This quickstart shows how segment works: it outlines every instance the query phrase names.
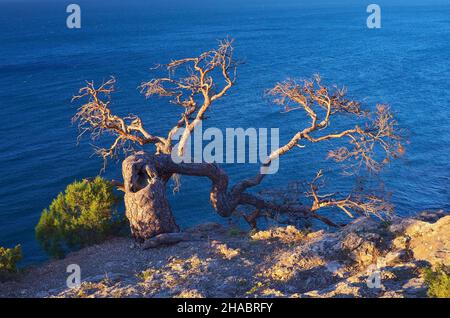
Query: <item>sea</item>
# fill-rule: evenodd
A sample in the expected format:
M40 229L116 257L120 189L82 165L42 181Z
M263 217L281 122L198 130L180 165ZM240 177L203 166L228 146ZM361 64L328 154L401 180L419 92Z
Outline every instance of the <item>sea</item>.
M390 105L405 136L405 156L390 163L379 178L400 216L410 216L428 209L450 209L450 1L379 1L381 28L369 28L367 7L374 1L229 0L81 1L48 1L0 0L0 235L0 246L10 247L21 243L24 253L23 265L40 263L48 259L35 239L34 229L42 211L71 182L98 175L104 162L93 154L93 141L85 137L77 144L77 127L70 122L80 104L70 100L87 81L101 82L113 76L118 80L111 107L116 114L123 116L132 113L140 116L148 130L155 134L165 134L178 119L181 110L163 98L146 99L137 87L154 76L153 66L176 59L195 56L216 46L219 39L234 38L235 55L240 61L235 86L212 106L203 127L234 128L279 128L281 143L286 141L309 122L302 112L284 113L266 97L265 91L286 78L303 79L319 73L325 83L348 87L348 94L372 110L378 102ZM292 182L311 179L320 168L326 171L326 189L344 193L352 189L355 179L341 174L338 165L326 159L328 150L334 147L332 141L296 149L280 159L278 173L268 176L258 190L283 188ZM179 193L168 192L175 217L182 228L209 221L226 222L213 211L209 203L209 180L183 176ZM258 172L258 164L222 164L233 182ZM78 4L81 11L81 28L67 28L68 4ZM121 179L120 160L109 162L103 177ZM103 147L111 139L107 137L94 143ZM340 128L338 120L329 129ZM334 210L334 217L339 218L341 213Z

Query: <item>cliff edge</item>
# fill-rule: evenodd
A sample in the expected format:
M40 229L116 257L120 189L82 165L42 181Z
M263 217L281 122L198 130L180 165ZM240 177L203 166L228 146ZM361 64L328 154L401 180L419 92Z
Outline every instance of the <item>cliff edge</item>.
M27 269L12 281L0 284L0 297L427 297L422 269L440 264L450 265L450 215L442 211L434 212L424 212L413 218L393 218L390 222L361 218L333 233L322 231L310 232L300 231L292 226L271 228L263 231L248 233L232 231L216 223L203 224L187 230L189 240L172 245L144 250L136 245L128 238L119 238L72 253L64 259L50 262L39 267ZM80 265L82 285L76 288L67 288L66 281L69 275L66 271L69 264Z

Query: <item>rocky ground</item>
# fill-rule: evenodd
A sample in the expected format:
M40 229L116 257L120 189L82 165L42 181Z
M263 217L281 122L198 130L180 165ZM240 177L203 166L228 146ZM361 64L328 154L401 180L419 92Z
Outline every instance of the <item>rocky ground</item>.
M130 238L117 238L100 245L93 246L71 254L64 259L50 262L40 267L27 269L12 281L0 284L0 297L426 297L426 291L421 268L441 263L450 264L450 215L441 212L425 212L415 218L401 219L396 217L388 223L362 217L333 234L321 231L306 233L291 226L250 233L241 233L214 223L204 224L188 230L190 239L174 245L145 250L135 245ZM66 287L67 267L71 264L77 264L81 267L82 286L70 289Z

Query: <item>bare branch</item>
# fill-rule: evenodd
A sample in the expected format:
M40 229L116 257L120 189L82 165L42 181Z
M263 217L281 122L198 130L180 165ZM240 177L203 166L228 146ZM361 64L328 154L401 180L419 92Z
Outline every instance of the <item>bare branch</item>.
M337 162L342 162L352 158L356 160L358 168L365 165L369 171L377 172L392 158L396 158L404 153L404 149L400 142L401 138L398 132L397 124L388 106L382 105L377 105L375 115L361 108L361 104L346 97L347 93L346 88L340 89L335 85L331 88L324 86L319 75L315 75L311 80L304 80L299 83L291 80L276 84L267 94L273 97L275 103L283 106L286 113L290 113L297 110L303 110L310 120L310 124L295 134L289 142L272 152L263 166L267 166L274 160L294 148L305 148L298 143L303 140L315 143L324 141L341 139L348 142L350 148L342 147L337 150L329 152L328 157L333 159ZM322 195L318 194L319 182L323 175L321 170L310 184L310 189L307 193L307 197L312 198L313 202L309 210L314 216L319 209L327 207L335 207L340 209L351 217L356 214L374 214L378 216L392 212L393 207L381 197L372 194L354 193L346 197L337 199L336 193ZM324 134L323 130L329 129L330 120L344 118L337 115L353 115L360 121L364 128L357 125L341 131ZM253 177L242 180L233 187L231 193L236 196L244 194L246 190L261 183L265 176L261 171ZM260 205L249 220L254 221L254 216L262 213L262 205ZM376 160L380 152L384 154L384 160ZM295 206L290 209L295 210Z
M284 106L285 111L289 112L294 110L303 109L311 121L309 126L297 132L288 143L271 153L265 165L297 146L302 139L315 143L327 140L347 138L348 143L352 146L351 150L344 147L336 151L331 151L328 157L340 162L353 158L359 160L359 166L363 163L370 170L377 172L381 169L382 165L388 162L392 157L396 158L404 153L404 149L400 142L401 138L397 128L397 124L388 106L378 104L374 118L370 120L373 115L368 111L362 109L360 103L346 97L346 89L340 89L335 86L330 89L323 85L319 75L315 75L312 80L305 80L300 84L291 80L278 84L272 89L268 91L268 95L273 96L276 103ZM329 127L331 119L339 119L338 114L349 114L354 116L365 124L364 129L357 125L351 128L337 132L316 136ZM379 162L375 159L377 146L385 152L385 158ZM261 181L261 177L257 176L255 180L257 184Z
M384 216L390 216L394 210L394 206L383 197L372 193L365 193L363 188L359 188L357 192L353 192L344 197L338 198L336 193L334 193L323 195L319 195L318 191L321 186L323 186L323 175L322 171L319 171L314 179L309 184L310 190L306 193L306 197L312 198L313 202L311 207L311 211L314 212L324 208L328 208L335 207L346 213L349 217L353 218L355 217L355 213L359 215L374 215L382 220Z
M176 125L172 128L167 137L167 146L171 148L171 142L173 137L178 130L183 127L185 128L181 137L179 144L179 154L182 155L187 140L194 129L201 121L205 119L205 114L214 101L224 96L228 90L232 87L236 79L237 62L233 60L233 41L227 39L219 42L218 48L201 54L197 57L174 60L165 66L169 74L169 77L154 79L141 85L141 91L147 97L155 96L166 97L170 97L171 103L183 107L184 111L181 116ZM224 83L223 87L219 88L218 82L221 78ZM184 72L178 70L184 65Z
M79 90L79 95L74 96L72 101L83 99L88 100L78 110L72 120L78 123L79 134L79 138L88 131L91 135L92 140L95 140L105 133L111 134L115 139L109 148L96 148L96 153L106 161L108 158L112 158L117 156L118 151L128 152L132 149L132 145L136 143L143 145L151 143L154 144L164 141L159 137L153 136L144 129L141 119L133 114L122 118L112 113L110 106L110 98L111 94L114 90L115 79L113 77L97 88L93 82L87 82L87 85Z

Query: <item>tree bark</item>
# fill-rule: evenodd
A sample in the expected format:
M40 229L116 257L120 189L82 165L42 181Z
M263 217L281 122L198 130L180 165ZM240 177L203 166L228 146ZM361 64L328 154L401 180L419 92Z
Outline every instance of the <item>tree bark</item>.
M228 175L218 165L207 163L175 163L168 154L152 154L140 151L126 158L122 165L122 171L124 182L126 216L130 224L132 235L140 242L147 240L163 233L170 233L179 232L179 228L176 224L166 195L166 186L167 182L173 174L177 174L208 177L212 183L210 194L210 200L213 207L219 215L226 217L230 216L239 203L228 190Z
M179 232L179 228L175 221L168 201L166 195L166 186L167 182L170 177L162 173L158 169L153 158L145 153L137 153L137 154L127 157L122 164L122 170L124 182L126 216L129 221L133 237L140 242L163 233L168 233Z
M274 214L291 212L303 217L313 217L331 226L338 226L326 218L312 212L309 208L286 205L280 205L257 196L246 192L247 188L257 185L261 180L243 180L228 190L228 174L217 165L209 163L175 163L169 154L151 154L141 151L126 158L122 165L124 184L126 215L130 223L132 234L139 241L144 241L164 233L174 233L179 232L179 228L175 222L166 194L166 184L173 174L208 177L211 181L210 200L213 207L218 214L223 217L230 217L239 205L250 205L261 211L270 211Z

